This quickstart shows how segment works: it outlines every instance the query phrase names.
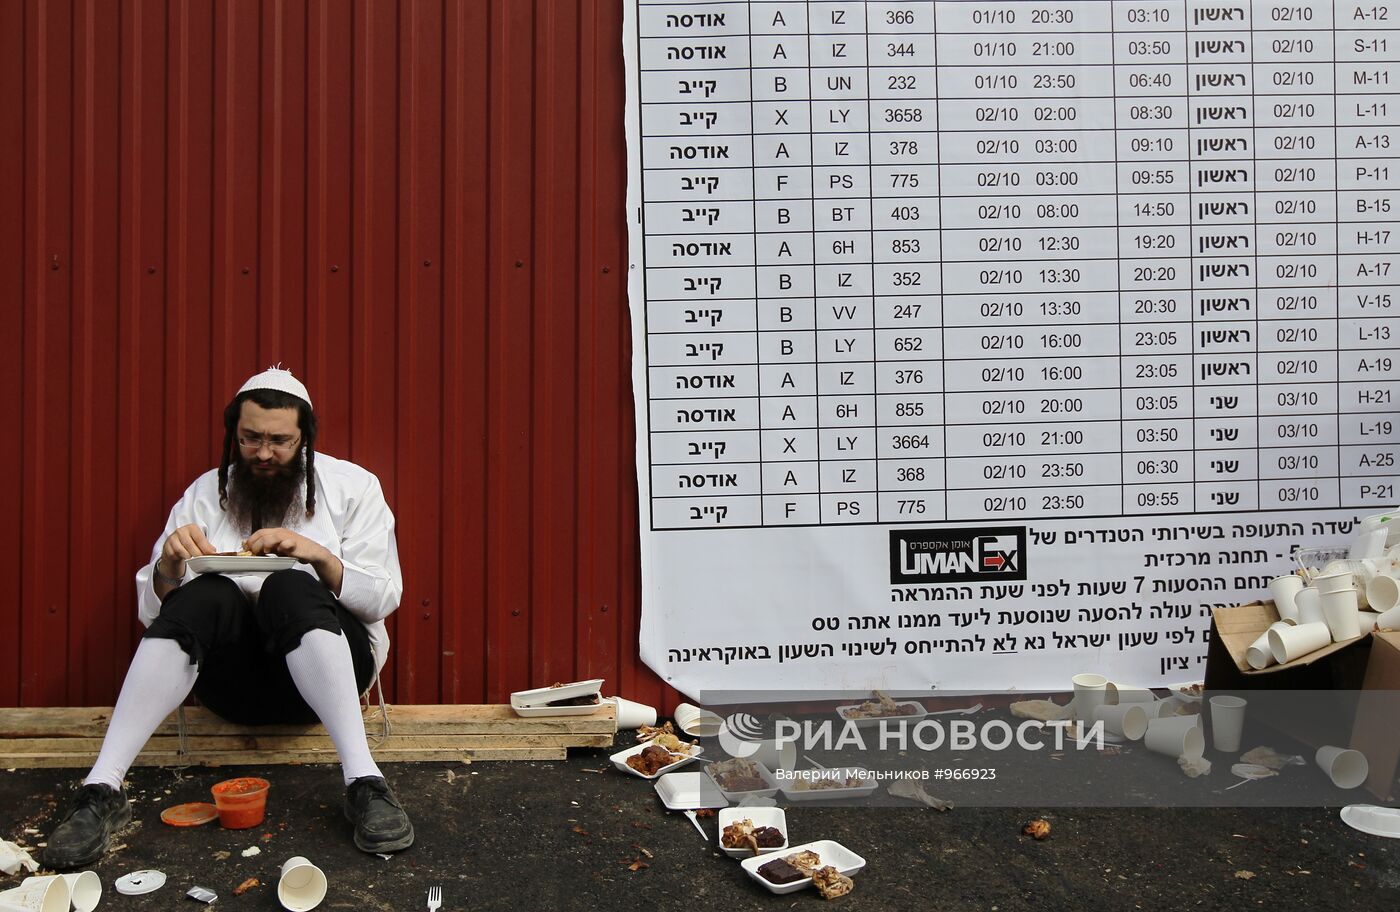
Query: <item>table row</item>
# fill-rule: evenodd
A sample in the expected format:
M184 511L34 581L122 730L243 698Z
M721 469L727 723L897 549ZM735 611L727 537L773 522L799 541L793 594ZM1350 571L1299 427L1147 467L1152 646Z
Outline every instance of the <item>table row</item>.
M966 491L814 493L651 498L651 528L658 529L846 524L907 524L934 521L1011 521L1042 518L1089 517L1118 517L1128 515L1324 508L1350 508L1372 511L1394 505L1400 475L1385 475L1372 478L1314 479L1302 482L1262 481L1065 487L1051 491L1019 491L1001 486Z

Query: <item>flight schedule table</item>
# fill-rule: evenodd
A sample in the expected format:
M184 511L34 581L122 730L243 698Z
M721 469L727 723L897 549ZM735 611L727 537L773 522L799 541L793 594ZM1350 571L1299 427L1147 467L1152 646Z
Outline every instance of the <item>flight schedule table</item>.
M652 530L1393 507L1397 499L1400 197L1400 2L979 2L975 0L636 2L633 134L641 155L636 217L640 223L645 439Z

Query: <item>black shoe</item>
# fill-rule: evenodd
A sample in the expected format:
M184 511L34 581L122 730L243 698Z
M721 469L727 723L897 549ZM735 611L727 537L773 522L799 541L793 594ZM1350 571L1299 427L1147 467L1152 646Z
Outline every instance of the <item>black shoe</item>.
M411 846L414 840L414 831L406 813L385 780L380 777L371 776L354 779L347 789L345 804L346 817L354 824L354 843L360 850L371 853L384 853L400 851Z
M95 783L81 786L64 818L50 834L43 856L44 866L58 870L63 870L87 866L100 858L106 850L110 836L132 820L131 808L124 791L111 789L108 785Z

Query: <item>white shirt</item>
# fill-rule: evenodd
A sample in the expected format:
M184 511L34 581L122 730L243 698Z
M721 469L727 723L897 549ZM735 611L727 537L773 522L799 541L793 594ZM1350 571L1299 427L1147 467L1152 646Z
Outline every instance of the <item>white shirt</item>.
M402 580L394 531L395 520L386 502L378 479L370 472L350 462L317 452L315 460L316 490L316 515L307 519L304 508L293 510L286 527L324 546L342 562L344 570L339 602L366 627L378 670L387 660L389 641L384 619L397 609L402 593ZM151 562L136 573L140 621L148 628L161 611L161 601L153 589L153 569L165 540L176 528L193 523L201 528L216 551L239 551L245 536L219 504L217 470L210 470L195 480L172 509L163 532L153 549ZM231 577L252 600L256 598L265 577L261 575L241 575ZM310 564L298 563L295 568L316 575ZM195 575L187 569L186 580Z

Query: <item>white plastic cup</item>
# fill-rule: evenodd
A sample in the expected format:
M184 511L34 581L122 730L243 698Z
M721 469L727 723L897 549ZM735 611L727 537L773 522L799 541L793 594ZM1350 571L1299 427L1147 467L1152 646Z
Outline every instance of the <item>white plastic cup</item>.
M85 871L77 873L70 873L62 875L69 888L71 905L76 912L91 912L99 904L102 894L102 884L101 879L94 871Z
M796 770L797 756L797 746L795 740L784 740L766 739L755 743L758 749L748 758L776 773L779 770Z
M1327 646L1332 642L1332 632L1326 623L1313 623L1288 627L1272 628L1267 633L1270 648L1276 662L1282 664Z
M653 707L623 698L619 696L604 697L605 701L614 703L616 711L616 724L618 729L636 729L642 726L650 726L655 724L657 720L657 710Z
M1367 635L1376 628L1379 615L1374 612L1367 610L1359 610L1357 614L1359 630L1361 635Z
M1389 574L1379 573L1372 577L1365 588L1369 605L1373 610L1384 613L1400 605L1400 580Z
M1355 588L1355 574L1349 569L1330 571L1313 577L1312 584L1321 594Z
M673 718L681 731L693 737L712 737L718 734L722 725L723 721L717 714L688 703L682 703L677 705L673 712Z
M1336 787L1344 789L1356 788L1365 782L1369 772L1368 762L1364 754L1359 751L1333 746L1323 746L1318 749L1315 756L1316 763L1329 777Z
M1400 630L1400 605L1383 613L1378 617L1376 627L1380 630Z
M1114 705L1136 703L1143 704L1156 702L1157 698L1150 688L1139 685L1117 684L1110 681L1106 686L1106 705Z
M1355 638L1361 635L1358 616L1358 608L1354 589L1347 589L1322 593L1322 607L1325 620L1333 641L1338 642Z
M1217 751L1232 753L1238 752L1240 748L1244 717L1247 703L1244 699L1229 694L1210 697L1212 744Z
M46 875L27 878L17 887L0 892L0 904L29 912L69 912L70 900L70 891L66 880L60 875Z
M1303 580L1295 574L1288 574L1270 580L1269 585L1270 592L1280 618L1298 620L1298 610L1295 603L1296 594L1303 589Z
M288 859L283 863L277 889L279 901L283 907L291 912L308 912L321 903L327 892L327 878L323 871L303 856L295 856Z
M1278 621L1273 624L1250 645L1246 652L1246 659L1252 669L1261 670L1277 663L1269 644L1269 632L1275 629L1296 626L1293 622L1285 621Z
M1093 721L1103 721L1106 730L1132 741L1140 740L1146 732L1149 721L1146 706L1141 703L1123 703L1125 704L1099 706L1094 712Z
M1151 719L1143 739L1146 747L1153 752L1176 758L1183 757L1198 759L1203 756L1205 743L1202 731L1198 724L1199 716Z
M1090 720L1094 718L1094 711L1106 703L1108 679L1102 675L1090 673L1082 673L1072 676L1072 682L1075 694L1074 701L1074 714L1077 719Z
M1298 609L1298 623L1326 623L1321 608L1321 594L1316 588L1308 586L1301 590L1295 598L1295 603Z

